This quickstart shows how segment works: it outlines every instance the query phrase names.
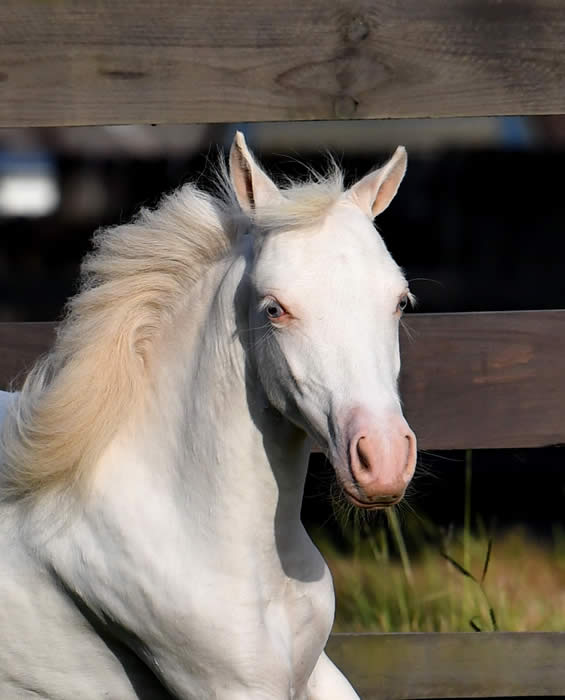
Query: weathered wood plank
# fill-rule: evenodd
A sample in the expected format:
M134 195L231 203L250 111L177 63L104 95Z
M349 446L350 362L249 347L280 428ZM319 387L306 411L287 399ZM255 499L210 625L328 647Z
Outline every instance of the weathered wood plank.
M403 360L401 387L407 417L419 437L419 446L424 449L443 449L529 447L565 443L565 310L552 311L445 314L415 314L406 317L406 326L410 329L411 341L403 332L401 345ZM0 387L7 386L8 382L31 365L36 356L48 349L53 337L52 324L0 324Z
M10 388L12 382L17 388L38 357L50 349L55 335L55 323L0 323L0 390Z
M541 311L446 314L424 314L405 317L412 340L402 333L402 359L401 392L405 402L405 412L418 437L420 446L425 449L502 448L535 447L565 443L565 310Z
M312 0L301 2L294 0L217 0L213 2L178 0L134 0L124 3L107 0L4 0L0 5L0 126L101 124L114 123L225 122L272 120L565 113L565 4L560 0Z
M328 643L328 654L344 672L355 686L363 700L399 700L431 698L481 698L539 696L563 696L565 689L565 633L481 633L457 634L443 633L439 634L384 634L334 635Z

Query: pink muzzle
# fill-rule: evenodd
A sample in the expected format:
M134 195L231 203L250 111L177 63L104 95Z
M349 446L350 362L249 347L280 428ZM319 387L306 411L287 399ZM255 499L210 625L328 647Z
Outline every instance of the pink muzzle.
M416 461L416 438L403 416L399 413L389 414L381 421L377 421L362 409L356 408L350 414L346 431L347 455L350 479L342 485L349 499L358 506L366 508L383 508L394 504L401 500L414 472Z

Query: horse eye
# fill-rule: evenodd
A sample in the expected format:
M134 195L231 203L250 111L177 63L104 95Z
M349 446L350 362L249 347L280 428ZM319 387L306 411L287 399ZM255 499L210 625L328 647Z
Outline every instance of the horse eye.
M408 304L408 296L403 296L399 301L397 309L398 311L402 312L407 308Z
M268 303L265 309L267 316L271 319L276 319L281 317L285 315L285 311L279 303L272 298Z

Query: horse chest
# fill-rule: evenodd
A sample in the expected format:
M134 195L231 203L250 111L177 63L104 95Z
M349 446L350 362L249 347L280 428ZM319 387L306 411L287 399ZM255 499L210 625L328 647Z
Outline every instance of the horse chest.
M301 697L301 693L325 645L333 622L334 600L333 588L329 572L325 572L324 578L314 582L303 582L292 579L285 580L282 594L267 603L264 616L265 623L272 646L273 654L273 661L285 666L289 675L290 697Z
M305 697L306 685L324 647L333 621L334 597L330 573L326 570L320 579L313 581L301 581L281 575L264 580L256 580L250 586L251 578L244 587L233 584L228 590L221 579L205 589L215 591L213 609L206 607L204 598L200 600L189 616L192 628L190 633L191 659L202 669L196 673L205 687L215 687L223 678L231 686L235 677L241 679L243 686L260 688L261 692L256 697L283 698L291 700Z

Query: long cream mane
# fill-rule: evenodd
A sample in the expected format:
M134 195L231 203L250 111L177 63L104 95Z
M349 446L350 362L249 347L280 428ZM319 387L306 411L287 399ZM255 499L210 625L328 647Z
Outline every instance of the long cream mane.
M206 268L230 252L242 216L225 173L219 177L223 196L214 197L189 184L164 199L155 210L144 210L130 223L102 230L95 236L93 252L83 261L81 290L68 304L66 317L59 329L54 349L31 371L5 419L0 436L0 498L19 498L35 495L53 486L78 484L90 472L124 420L143 395L150 364L150 349L166 323L174 319L191 286L200 278ZM263 213L255 223L261 228L279 229L311 224L325 215L343 191L341 172L335 166L327 177L314 176L309 182L299 184L287 183L284 205Z

